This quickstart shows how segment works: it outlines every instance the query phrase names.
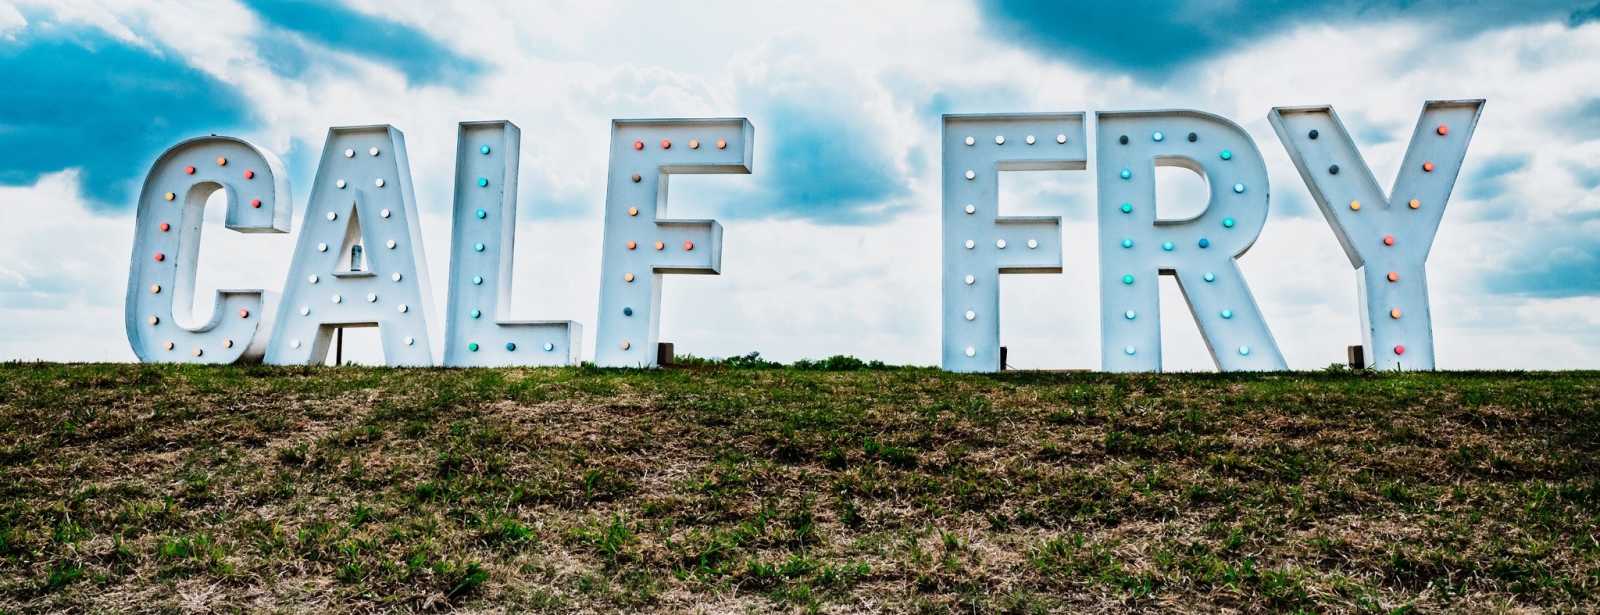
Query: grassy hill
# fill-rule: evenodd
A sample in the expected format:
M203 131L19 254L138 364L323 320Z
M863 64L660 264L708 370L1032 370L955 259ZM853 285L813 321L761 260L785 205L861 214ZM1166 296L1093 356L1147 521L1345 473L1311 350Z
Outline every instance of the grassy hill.
M1259 375L948 374L926 369L857 369L847 360L783 367L738 361L654 372L571 369L443 370L15 364L0 366L0 610L223 610L876 611L1283 610L1600 610L1600 373L1289 374Z

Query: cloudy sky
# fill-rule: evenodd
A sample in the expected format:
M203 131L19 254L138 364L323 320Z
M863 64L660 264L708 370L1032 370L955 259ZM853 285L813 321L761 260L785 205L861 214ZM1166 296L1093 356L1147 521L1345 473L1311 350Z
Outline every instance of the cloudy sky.
M600 0L485 3L382 0L310 2L0 0L0 360L134 360L121 325L137 184L161 150L186 137L218 132L250 140L287 161L300 211L328 126L388 123L405 131L438 307L444 305L456 123L507 118L522 127L523 144L514 319L574 319L586 325L591 358L610 119L747 116L757 129L754 174L674 179L673 216L718 218L726 228L722 275L666 278L661 338L702 357L758 352L781 361L843 353L897 363L936 364L939 356L939 136L941 114L1191 108L1227 116L1247 128L1266 157L1274 190L1266 229L1240 264L1292 368L1315 369L1342 360L1346 345L1360 342L1355 274L1265 119L1272 106L1331 104L1347 123L1382 186L1389 186L1421 106L1426 99L1483 98L1489 100L1431 255L1429 270L1438 360L1442 368L1600 368L1600 6L1595 0L1496 2L1407 0L1114 2L1097 8L1052 1L629 2ZM1003 173L1003 213L1063 217L1064 274L1005 276L1001 336L1018 368L1094 368L1100 355L1092 176L1085 172ZM283 287L293 236L242 235L220 228L221 203L210 205L203 245L196 320L209 319L211 289ZM1174 282L1164 280L1162 309L1167 370L1214 369ZM1185 170L1161 170L1162 217L1186 217L1204 197L1205 183ZM376 361L375 333L352 334L349 355Z

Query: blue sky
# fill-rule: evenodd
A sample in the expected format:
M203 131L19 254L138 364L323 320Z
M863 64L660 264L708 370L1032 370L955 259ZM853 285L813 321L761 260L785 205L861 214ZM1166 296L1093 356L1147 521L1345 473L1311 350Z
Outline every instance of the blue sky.
M518 317L592 320L608 120L615 117L747 116L757 126L755 174L674 180L673 213L722 219L729 235L724 276L669 281L663 334L698 355L762 352L783 359L843 353L921 364L937 359L938 114L1194 107L1233 118L1256 137L1274 181L1272 216L1258 246L1242 263L1293 366L1312 368L1337 360L1343 345L1357 339L1353 275L1264 119L1272 105L1335 104L1385 186L1424 99L1482 97L1490 100L1429 267L1442 364L1459 367L1600 367L1600 215L1600 2L1345 1L1291 2L1234 0L1097 4L1023 1L836 3L754 9L735 2L674 6L636 2L554 2L534 8L490 3L244 1L171 6L137 2L0 1L0 64L9 92L0 99L0 206L17 213L0 237L0 358L130 359L117 322L136 185L160 150L188 136L221 132L249 139L285 158L301 199L328 125L391 123L406 131L434 269L443 271L455 122L509 118L523 128ZM1092 188L1086 174L1053 173L1008 177L1002 196L1009 213L1064 216L1070 269L1065 275L1008 278L1003 334L1024 366L1093 366L1096 349ZM288 243L219 232L208 233L200 289L281 286ZM1210 367L1175 293L1162 304L1175 368ZM1195 184L1178 181L1160 197L1178 201ZM69 308L105 325L88 326L54 313ZM1484 354L1483 345L1519 349Z

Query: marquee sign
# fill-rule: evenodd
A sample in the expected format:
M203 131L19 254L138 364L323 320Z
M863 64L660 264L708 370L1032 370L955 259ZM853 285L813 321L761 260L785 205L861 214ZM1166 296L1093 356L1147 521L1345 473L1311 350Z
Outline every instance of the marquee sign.
M404 138L393 126L330 128L281 298L262 290L220 290L212 322L194 330L173 321L192 309L200 226L209 195L221 190L227 199L227 228L242 232L289 232L293 204L283 166L272 154L233 137L203 137L181 142L158 157L140 193L125 318L130 344L142 362L315 364L323 361L334 332L341 327L378 327L387 365L433 365L428 325L435 317ZM1228 119L1196 111L1097 112L1095 140L1103 370L1158 371L1162 368L1157 275L1174 275L1214 361L1220 370L1286 370L1286 362L1236 263L1264 229L1270 194L1265 162L1250 135ZM1434 369L1435 363L1425 275L1427 256L1483 105L1483 100L1426 102L1394 187L1385 194L1331 107L1274 108L1269 120L1358 272L1364 347L1378 369ZM1055 217L1003 217L998 214L998 174L1017 170L1087 170L1089 142L1083 113L945 115L942 127L942 365L946 370L980 372L999 370L1000 274L1062 272L1060 219ZM720 274L722 227L717 221L666 218L668 178L679 173L752 173L754 129L747 119L614 120L606 195L595 363L602 366L655 366L663 274ZM572 320L504 321L511 293L520 131L508 121L462 122L458 132L450 275L443 356L446 366L564 365L578 363L583 327ZM1161 219L1155 213L1155 167L1181 167L1199 174L1210 187L1204 212L1186 219Z
M577 363L582 335L582 325L571 320L525 321L502 321L502 316L508 311L512 289L517 187L520 152L520 130L508 121L461 123L458 134L449 295L446 322L445 366L563 365Z

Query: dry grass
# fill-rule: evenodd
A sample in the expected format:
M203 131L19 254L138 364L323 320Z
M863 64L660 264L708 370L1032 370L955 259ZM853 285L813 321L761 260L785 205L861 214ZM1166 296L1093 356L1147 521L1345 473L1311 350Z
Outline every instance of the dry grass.
M784 369L745 363L669 371L296 369L14 364L0 370L0 611L421 610L604 612L926 611L1013 612L1132 610L1204 611L1595 610L1600 607L1600 373L1183 375L1021 374L966 376L921 369Z

